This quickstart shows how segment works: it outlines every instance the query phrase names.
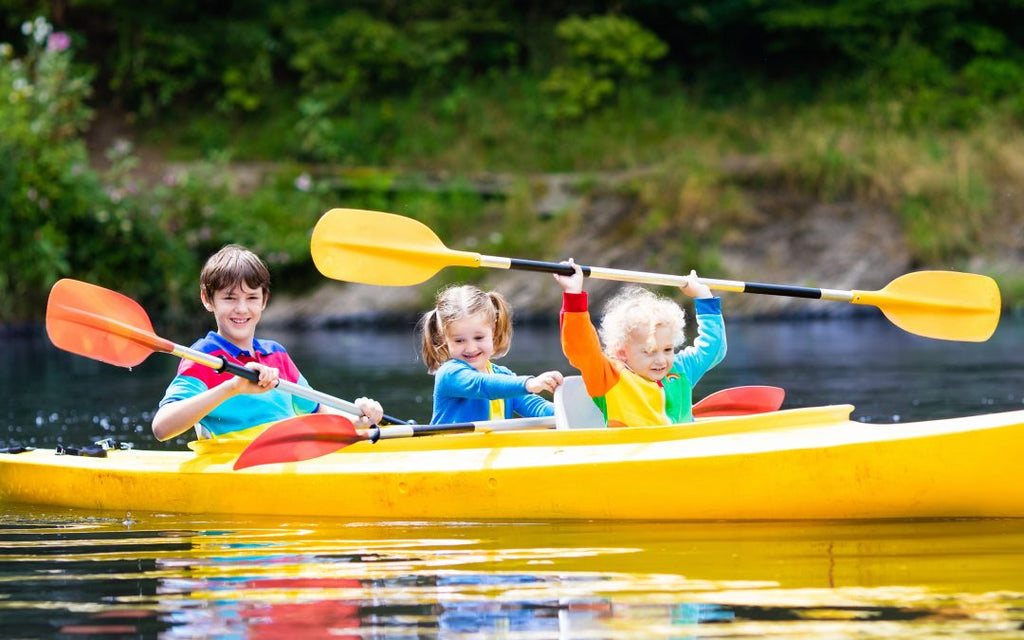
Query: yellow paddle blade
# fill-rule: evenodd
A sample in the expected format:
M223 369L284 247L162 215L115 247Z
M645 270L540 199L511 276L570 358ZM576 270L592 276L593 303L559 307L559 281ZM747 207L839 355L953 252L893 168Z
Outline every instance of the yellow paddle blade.
M314 227L311 242L311 253L315 265L322 274L333 279L358 283L391 286L415 285L425 281L447 266L480 267L481 258L479 254L448 249L430 228L415 220L394 214L363 210L336 208L325 213Z
M906 274L894 280L881 290L873 292L854 291L853 303L876 305L892 323L909 332L929 338L961 341L984 342L993 334L999 321L1001 309L1001 296L996 282L990 277L976 274L945 271L923 271Z

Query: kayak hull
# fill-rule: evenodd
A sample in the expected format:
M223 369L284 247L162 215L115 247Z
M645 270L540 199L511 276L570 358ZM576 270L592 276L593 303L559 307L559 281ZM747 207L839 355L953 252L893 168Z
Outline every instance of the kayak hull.
M361 442L316 460L231 470L244 443L203 441L192 451L113 450L104 458L57 455L51 449L0 455L0 501L101 510L218 514L255 514L387 519L466 519L763 520L979 517L1024 517L1024 486L1016 472L1024 439L1024 411L904 424L865 424L849 420L851 406L839 405L703 421L689 425L629 429L575 430L474 433Z

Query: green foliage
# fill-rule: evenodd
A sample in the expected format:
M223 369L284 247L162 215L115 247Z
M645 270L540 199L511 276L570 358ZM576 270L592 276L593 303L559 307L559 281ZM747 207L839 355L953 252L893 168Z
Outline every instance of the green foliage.
M326 24L317 27L289 30L288 35L296 51L289 63L300 73L300 86L314 96L330 96L332 109L343 108L345 103L362 97L373 88L384 87L397 81L413 62L410 58L410 41L390 23L377 19L362 11L339 13Z
M482 250L533 253L543 238L508 233L529 219L529 196L517 191L501 203L486 201L472 189L407 180L409 173L468 175L482 171L597 171L684 165L686 178L664 179L663 192L642 197L651 210L642 227L656 230L683 224L699 230L702 244L713 244L719 224L746 214L743 194L718 171L737 157L766 168L742 171L748 186L794 188L823 199L866 198L898 213L920 262L959 260L978 247L995 194L994 169L977 159L1007 152L1024 121L1022 5L1014 0L977 3L961 0L715 1L696 5L659 0L625 0L609 16L607 2L535 5L528 12L506 0L483 4L424 0L394 3L305 0L215 6L193 0L128 5L107 0L77 0L59 28L70 35L78 63L31 22L26 42L3 47L0 68L0 271L1 321L39 316L51 281L66 274L116 286L158 312L185 318L195 306L194 282L203 258L226 241L250 244L291 282L308 282L308 230L319 213L337 203L412 214L452 238L502 214L512 225L475 238ZM88 125L92 68L102 105L116 104L140 115L143 140L192 163L188 172L140 179L131 147L115 146L109 172L92 170L80 135ZM284 168L256 186L232 182L229 159L282 161ZM59 6L32 0L1 0L0 39L19 35L26 8ZM341 188L331 182L328 169L288 164L307 161L379 167ZM949 159L950 139L985 139L958 164Z
M4 132L0 139L0 254L3 258L0 269L0 321L18 320L28 315L28 309L41 303L50 283L69 268L71 261L69 250L74 228L89 223L91 216L88 205L101 192L95 177L89 170L84 146L78 136L86 124L90 113L83 103L89 91L88 75L73 70L68 35L54 31L47 21L38 19L24 23L22 30L28 38L25 57L15 57L13 47L5 43L0 46L0 121L4 122Z
M556 33L568 48L568 61L563 65L554 68L542 88L554 98L548 106L548 116L555 120L578 118L588 114L614 96L623 82L644 78L650 75L652 62L663 57L668 51L667 45L638 23L626 16L604 15L585 18L574 16L565 19L556 26Z
M43 19L26 25L29 41L26 56L17 59L10 45L0 45L0 118L7 124L0 140L0 273L0 323L41 317L47 293L54 280L68 276L109 286L139 299L152 313L179 320L193 316L198 304L195 283L203 259L229 241L247 244L280 269L308 262L308 231L321 212L324 191L309 176L294 169L243 197L239 186L226 181L225 158L201 164L151 183L138 178L138 161L127 142L118 142L108 152L109 169L100 175L90 167L80 133L91 115L83 103L90 90L87 73L75 72L63 32L54 33Z

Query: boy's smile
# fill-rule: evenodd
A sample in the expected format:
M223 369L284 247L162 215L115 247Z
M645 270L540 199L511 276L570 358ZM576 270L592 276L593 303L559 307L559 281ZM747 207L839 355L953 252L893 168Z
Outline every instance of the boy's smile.
M219 290L214 293L212 301L202 296L204 306L214 314L218 333L243 350L252 352L254 335L267 301L261 289L250 287L243 282L230 289Z
M634 372L649 380L656 382L664 378L670 371L675 353L675 347L671 328L664 325L659 325L650 333L639 329L635 329L629 333L629 338L617 354L618 358L623 362Z

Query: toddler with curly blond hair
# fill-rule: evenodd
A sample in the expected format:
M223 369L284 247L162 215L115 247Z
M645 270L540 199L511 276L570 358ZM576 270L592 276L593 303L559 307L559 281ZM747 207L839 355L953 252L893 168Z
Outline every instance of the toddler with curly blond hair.
M580 370L588 393L601 410L609 427L666 425L692 421L692 388L704 374L725 357L727 344L720 302L692 271L681 291L693 297L698 323L698 335L693 345L679 350L685 341L685 318L683 309L674 301L638 287L630 287L611 300L605 308L599 333L590 320L587 295L583 290L583 273L579 266L568 260L575 273L570 276L554 275L564 292L561 314L561 339L564 353L572 365Z

